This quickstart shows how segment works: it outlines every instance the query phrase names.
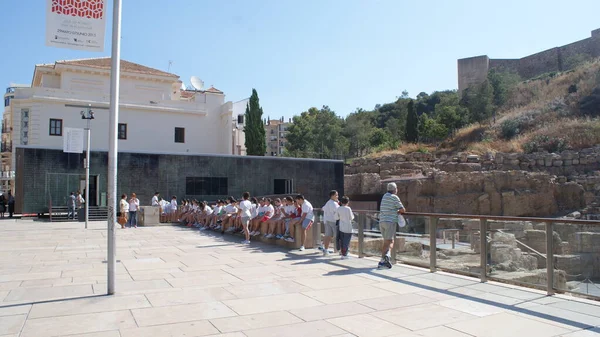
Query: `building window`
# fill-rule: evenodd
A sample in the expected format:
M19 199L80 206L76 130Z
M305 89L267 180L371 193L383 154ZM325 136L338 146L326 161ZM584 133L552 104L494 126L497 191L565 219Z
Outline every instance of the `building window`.
M293 188L293 180L291 179L274 179L274 194L278 195L285 194L290 194L294 193Z
M185 128L181 128L177 127L175 129L175 142L178 143L185 143Z
M244 115L238 115L237 118L237 123L240 124L244 124Z
M6 96L4 102L4 106L6 107L10 105L10 101L12 97L13 96Z
M119 123L118 126L118 139L126 140L127 138L127 124L123 123Z
M28 125L29 119L29 110L27 109L21 109L21 144L24 145L28 145L28 139L29 123Z
M228 194L228 178L220 177L186 177L186 195L195 196L207 196L211 195L220 196L224 196Z
M49 135L52 136L62 136L62 119L50 119L49 128Z

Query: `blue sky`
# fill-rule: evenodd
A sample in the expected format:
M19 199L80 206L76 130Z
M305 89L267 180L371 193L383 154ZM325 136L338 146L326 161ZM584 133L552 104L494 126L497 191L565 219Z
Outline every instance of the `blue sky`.
M213 85L226 93L228 100L236 101L249 96L252 88L257 88L265 114L273 118L290 117L314 106L328 105L343 117L357 108L372 109L376 104L393 101L405 88L413 98L420 92L457 88L456 59L484 54L494 58L515 58L589 37L591 31L599 27L600 0L519 0L490 1L472 0L234 0L123 0L122 59L165 70L172 60L171 72L177 73L188 86L190 76L196 75L202 78L207 86ZM18 0L5 4L0 12L3 50L0 54L0 84L30 83L35 64L64 59L110 56L110 19L107 25L105 53L93 53L46 47L44 42L46 0ZM108 18L112 13L112 0L109 0Z

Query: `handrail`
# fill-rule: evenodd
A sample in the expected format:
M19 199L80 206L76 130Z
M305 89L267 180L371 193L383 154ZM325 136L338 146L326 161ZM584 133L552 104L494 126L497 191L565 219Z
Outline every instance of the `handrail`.
M555 248L554 238L555 224L589 225L600 226L600 220L584 220L568 218L550 218L457 214L418 212L405 212L404 216L425 218L425 231L429 230L429 242L418 240L429 252L428 262L426 256L415 259L407 255L402 258L402 263L418 265L422 267L429 266L431 273L440 270L472 276L477 276L484 282L491 280L523 286L536 288L545 290L549 296L557 292L564 293L571 293L600 301L600 296L557 285L553 282L562 278L554 271L559 270L555 265L554 252ZM541 258L540 262L545 260L545 279L543 283L527 281L512 280L494 272L493 267L496 263L490 260L491 248L490 244L491 238L487 235L491 232L505 232L501 229L491 229L488 220L492 220L508 222L525 222L544 223L546 238L545 247L546 255L515 238L516 247L522 247L531 252L533 256ZM437 262L438 241L436 233L440 228L438 224L438 219L460 219L479 220L471 230L479 230L479 239L470 238L471 244L479 242L478 254L481 260L473 266L480 271L465 271ZM367 225L376 225L379 210L355 210L356 222L358 226L358 246L358 254L360 258L366 256L367 238L365 234L372 230ZM391 252L391 261L396 262L398 252L394 248ZM397 242L399 235L404 235L397 231L393 241ZM314 208L315 212L322 212L321 208ZM320 221L317 214L316 221ZM369 245L369 249L376 247ZM374 252L375 256L381 252ZM565 275L564 269L560 271ZM420 222L418 226L424 226ZM475 246L471 246L472 251Z
M546 223L562 223L577 224L600 225L600 220L587 220L564 218L551 218L529 217L502 216L484 215L451 214L449 213L432 213L410 212L405 212L403 216L412 216L433 217L449 219L450 218L460 218L478 220L484 219L487 220L510 221L524 221ZM362 213L379 213L379 210L357 210L353 209L353 212ZM320 210L319 208L314 210Z

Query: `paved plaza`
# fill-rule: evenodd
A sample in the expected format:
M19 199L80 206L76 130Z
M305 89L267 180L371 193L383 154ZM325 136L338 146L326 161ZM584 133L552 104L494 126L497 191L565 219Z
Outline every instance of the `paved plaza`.
M388 271L374 271L375 260L354 258L342 261L335 257L325 258L315 250L293 252L263 244L241 245L238 238L172 226L118 230L117 237L117 296L106 296L106 222L91 223L90 229L84 231L82 223L52 223L23 220L0 221L0 337L40 337L61 336L81 337L208 336L239 337L330 336L389 337L543 336L600 337L600 302L578 300L565 296L546 297L542 292L492 283L483 284L474 279L399 265Z

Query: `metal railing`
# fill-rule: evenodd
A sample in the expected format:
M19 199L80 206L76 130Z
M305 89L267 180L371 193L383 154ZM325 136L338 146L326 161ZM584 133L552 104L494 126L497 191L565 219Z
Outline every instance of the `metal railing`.
M397 229L391 254L392 261L428 268L432 273L441 270L479 278L483 282L491 280L544 290L550 295L557 293L569 293L600 300L600 266L595 266L600 260L600 221L564 218L515 217L411 212L404 214L407 225ZM353 239L350 250L361 258L368 256L381 256L382 241L377 211L354 210L355 217ZM322 221L322 210L315 210L318 219Z

